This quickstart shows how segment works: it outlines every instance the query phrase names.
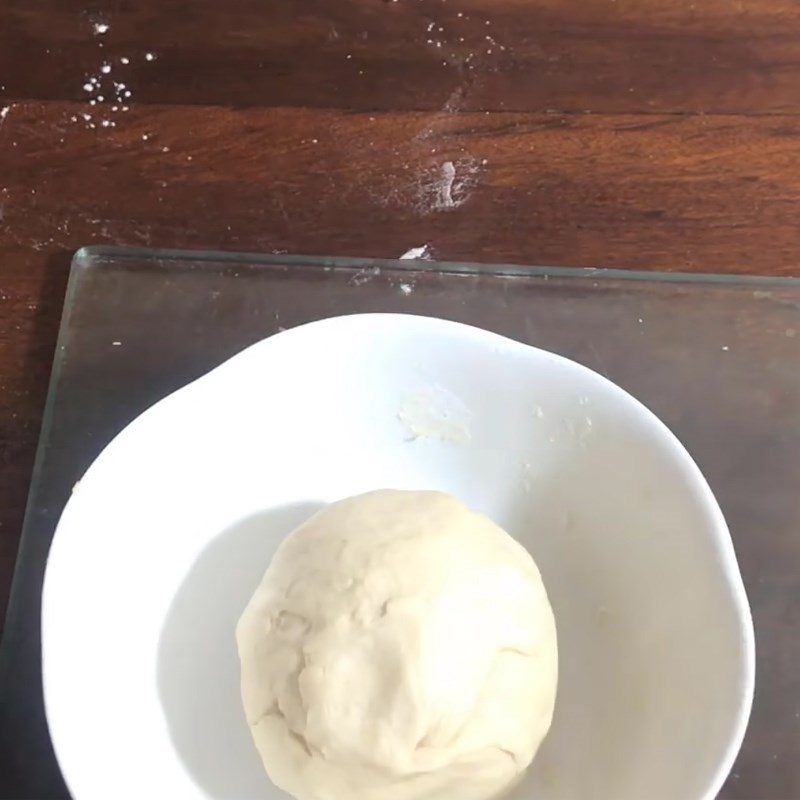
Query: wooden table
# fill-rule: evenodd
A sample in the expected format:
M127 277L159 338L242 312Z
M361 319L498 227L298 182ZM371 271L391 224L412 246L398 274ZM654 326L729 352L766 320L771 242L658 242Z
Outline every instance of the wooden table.
M76 0L4 0L0 16L0 607L8 593L70 258L80 245L103 243L394 258L424 244L437 259L796 275L800 173L800 7L795 0L352 0L106 1L90 8ZM800 792L797 782L770 788L765 768L730 780L724 798L790 800ZM796 752L798 741L774 743L776 752Z

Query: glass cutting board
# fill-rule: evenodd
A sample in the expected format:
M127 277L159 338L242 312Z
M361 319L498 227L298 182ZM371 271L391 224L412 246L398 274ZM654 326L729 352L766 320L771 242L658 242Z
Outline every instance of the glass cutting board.
M758 657L755 707L742 752L720 797L729 800L789 800L800 795L800 280L791 280L437 263L421 261L384 262L234 254L89 248L75 254L0 658L0 798L68 797L53 757L44 718L40 680L39 601L45 560L55 524L72 487L106 443L143 409L257 340L289 327L333 315L379 311L432 315L476 325L575 359L612 379L648 405L677 433L704 471L728 519L755 618Z

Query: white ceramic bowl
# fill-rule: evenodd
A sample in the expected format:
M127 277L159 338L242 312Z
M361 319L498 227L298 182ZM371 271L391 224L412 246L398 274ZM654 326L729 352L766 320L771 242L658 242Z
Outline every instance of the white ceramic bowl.
M559 633L560 685L553 728L513 800L712 800L726 776L743 737L754 687L754 645L750 614L725 521L701 473L675 437L641 404L598 374L565 359L463 324L403 315L361 315L319 321L264 340L151 408L123 431L90 467L63 513L50 553L43 596L43 675L48 720L59 762L75 800L163 798L284 798L265 777L241 712L233 625L281 538L323 503L378 487L441 489L488 514L526 546L539 564L553 605Z

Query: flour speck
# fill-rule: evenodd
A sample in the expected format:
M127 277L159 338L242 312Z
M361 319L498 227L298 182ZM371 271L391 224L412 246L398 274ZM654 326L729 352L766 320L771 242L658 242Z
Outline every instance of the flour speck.
M445 161L441 168L442 178L439 187L439 206L443 208L451 208L455 207L455 202L453 198L453 186L455 181L456 173L455 167L452 161Z
M412 247L400 256L400 260L430 259L429 245L425 244L419 247Z
M481 170L480 162L473 158L469 157L453 161L449 160L442 163L434 175L427 171L420 180L418 198L418 209L425 214L435 211L449 211L459 207L467 201L478 180L478 174Z

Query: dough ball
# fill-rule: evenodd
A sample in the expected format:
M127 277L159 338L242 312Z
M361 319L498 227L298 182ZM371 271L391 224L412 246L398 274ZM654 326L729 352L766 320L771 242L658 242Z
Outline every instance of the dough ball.
M554 619L538 569L525 549L487 518L472 511L442 492L381 490L331 504L299 527L280 546L237 626L244 710L257 748L272 782L299 800L486 800L502 794L528 767L551 723L557 682L557 651Z

